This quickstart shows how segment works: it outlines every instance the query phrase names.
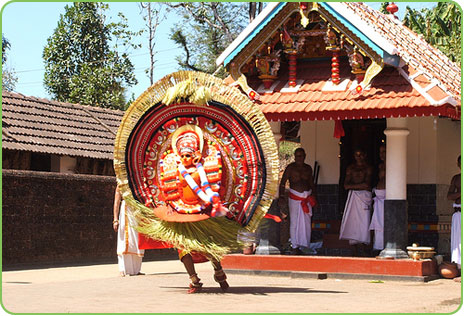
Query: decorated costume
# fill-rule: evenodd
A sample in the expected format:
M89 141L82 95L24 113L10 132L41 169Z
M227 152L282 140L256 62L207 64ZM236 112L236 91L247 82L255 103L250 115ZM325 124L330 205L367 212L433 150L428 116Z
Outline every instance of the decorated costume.
M269 124L260 110L243 94L237 89L224 85L221 79L203 73L182 71L164 77L141 95L125 113L116 138L114 167L123 198L134 208L139 231L153 240L162 241L179 249L179 255L192 280L190 292L195 292L202 287L193 269L193 262L209 260L213 263L216 279L224 290L225 276L219 262L222 257L232 250L242 248L242 242L236 238L241 230L254 232L269 208L276 191L278 168L277 148Z
M290 237L293 250L300 247L306 248L310 248L311 234L311 224L312 208L309 201L309 198L311 194L311 190L303 192L299 192L289 188L289 199L290 231Z
M370 242L370 233L369 229L370 217L370 206L372 199L370 191L364 190L350 190L348 194L341 225L339 239L347 239L351 245L360 243L369 244Z
M139 249L139 244L138 233L134 228L137 224L135 218L133 217L129 206L128 207L123 199L121 202L119 216L119 225L117 235L117 249L119 270L122 275L136 275L140 273L143 255L145 250Z
M369 228L370 230L374 230L375 234L374 235L374 240L373 249L380 250L384 250L384 203L386 195L386 189L378 190L380 189L374 189L375 197L373 198L374 202L374 209L371 221Z
M451 226L451 261L457 263L458 267L461 268L461 204L454 203L453 206L455 211L452 217Z

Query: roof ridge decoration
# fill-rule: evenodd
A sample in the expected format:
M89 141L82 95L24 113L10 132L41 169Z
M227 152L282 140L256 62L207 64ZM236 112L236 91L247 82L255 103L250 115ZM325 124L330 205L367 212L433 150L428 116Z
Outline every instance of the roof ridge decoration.
M235 84L239 84L245 92L252 90L243 79L240 69L250 57L258 51L263 43L270 38L277 29L286 23L289 17L296 12L300 13L300 5L296 2L273 4L271 9L261 12L257 19L248 26L239 36L221 55L217 60L218 65L222 62L227 67L231 77L235 80ZM354 27L347 21L343 21L350 25L350 28L345 27L337 18L332 15L336 11L322 3L313 2L310 11L317 11L323 19L332 24L335 29L340 33L344 35L348 43L358 47L362 53L372 61L366 72L363 81L356 86L352 91L354 93L360 93L368 86L370 82L384 67L383 56L389 54ZM251 94L256 95L255 99L259 99L259 94L253 90ZM344 18L338 15L338 18Z
M361 84L357 86L358 92L362 92L376 75L380 73L385 63L394 66L398 71L411 85L416 90L433 105L438 106L448 103L454 106L460 106L461 90L461 70L456 64L452 62L440 51L432 46L392 16L383 14L361 2L313 2L309 7L317 12L341 34L345 36L347 42L359 48L363 55L370 58L372 62ZM227 66L232 78L237 81L241 75L241 67L259 50L259 46L271 37L272 30L277 30L291 14L301 11L297 1L287 3L270 3L260 14L221 55L217 60L217 64ZM245 92L251 89L242 79L240 85ZM423 75L417 76L418 71ZM256 99L260 99L258 93ZM424 77L426 82L424 88Z
M375 31L379 34L387 41L396 47L397 54L405 63L409 65L416 71L414 74L419 72L432 79L431 82L445 91L448 95L454 99L448 98L436 101L427 93L427 89L421 88L419 84L414 81L414 77L410 75L400 67L398 67L399 73L415 87L423 96L429 100L433 100L432 104L436 105L440 105L446 102L456 105L461 96L461 73L460 68L443 53L439 50L428 43L419 35L410 30L397 19L384 14L372 8L361 2L347 2L342 4L350 11L355 14L367 24L372 25ZM423 52L418 59L410 50L414 52ZM441 60L441 65L436 64ZM374 21L378 23L371 23Z

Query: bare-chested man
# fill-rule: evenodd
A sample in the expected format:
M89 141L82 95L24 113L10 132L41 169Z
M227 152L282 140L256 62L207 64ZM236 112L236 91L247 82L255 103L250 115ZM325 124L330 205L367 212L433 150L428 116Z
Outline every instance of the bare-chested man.
M295 161L287 166L282 177L279 188L279 204L284 203L285 189L286 182L289 181L290 185L288 202L290 217L290 238L292 246L292 254L302 254L301 249L310 247L311 233L311 225L312 207L316 202L316 187L313 180L313 172L312 167L305 163L306 154L303 148L297 148L294 153Z
M370 244L370 233L369 229L370 217L370 207L372 199L371 192L371 187L372 167L367 164L366 159L366 153L361 150L355 150L354 155L355 163L348 166L344 183L344 188L349 191L342 219L339 238L349 240L350 244L356 245L356 255L360 251L365 252L361 244Z
M378 182L376 186L373 191L375 195L374 199L374 210L372 218L369 229L374 231L374 239L373 250L384 250L384 203L386 195L385 185L386 163L385 165L386 157L386 149L385 145L381 145L379 149L379 156L381 161L379 164L378 178Z
M447 196L448 200L454 200L453 206L455 211L452 217L451 228L451 261L457 263L459 270L461 266L461 173L460 173L453 176ZM459 169L461 169L461 156L459 156L457 162Z

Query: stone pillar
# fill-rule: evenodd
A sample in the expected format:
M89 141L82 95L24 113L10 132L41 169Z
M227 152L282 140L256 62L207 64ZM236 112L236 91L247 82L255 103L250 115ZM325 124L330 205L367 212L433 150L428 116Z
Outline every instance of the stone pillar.
M407 179L407 138L409 131L406 127L406 118L387 118L387 128L384 132L387 137L386 140L386 198L384 206L384 237L385 249L380 253L380 257L393 257L396 259L409 258L405 250L407 245L408 233L407 191L406 185Z
M274 220L266 218L262 220L257 232L259 243L258 247L256 249L255 253L261 255L265 255L280 254L280 223L275 222ZM278 147L281 136L280 131L280 122L270 122L271 127ZM269 214L273 215L280 216L280 210L277 203L277 195L271 205L268 211Z

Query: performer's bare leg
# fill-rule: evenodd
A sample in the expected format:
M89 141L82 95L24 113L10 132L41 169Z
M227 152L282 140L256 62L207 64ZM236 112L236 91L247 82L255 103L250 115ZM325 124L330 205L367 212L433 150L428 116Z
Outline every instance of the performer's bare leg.
M189 254L185 254L181 259L181 260L185 267L187 272L188 273L191 280L191 282L189 285L190 289L188 291L189 294L199 292L201 289L203 284L200 281L200 279L197 274L194 265L193 259L191 255Z
M226 291L229 287L229 285L226 280L228 278L227 277L221 266L220 262L214 259L211 259L211 262L213 266L214 270L214 280L219 283L220 286L223 291Z

